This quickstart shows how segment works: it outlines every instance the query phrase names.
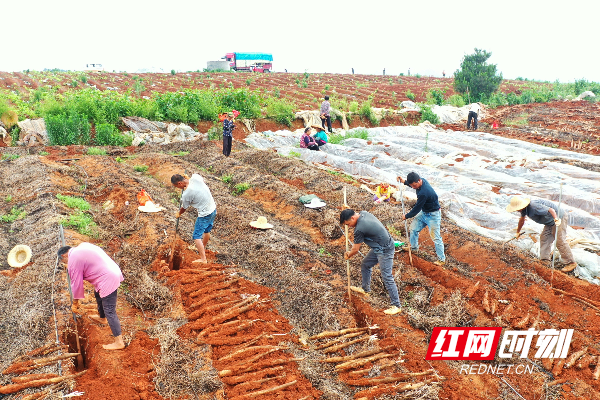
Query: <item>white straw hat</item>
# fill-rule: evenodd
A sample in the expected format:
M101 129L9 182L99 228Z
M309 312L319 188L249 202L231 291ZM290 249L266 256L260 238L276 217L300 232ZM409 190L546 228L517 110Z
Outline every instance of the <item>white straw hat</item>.
M311 208L318 208L326 206L326 203L321 200L322 199L317 198L313 198L309 203L305 204L306 207Z
M513 196L510 201L509 205L505 208L508 212L512 212L523 209L524 208L530 203L530 199L518 196Z
M164 207L155 205L152 201L146 201L145 205L142 206L138 206L138 210L149 213L158 212L166 209Z
M7 259L8 264L12 267L15 268L21 267L25 265L30 261L32 254L30 247L26 245L16 245L9 253Z
M259 229L270 229L274 226L268 223L266 217L260 216L262 217L258 217L256 221L251 221L250 224L253 227Z

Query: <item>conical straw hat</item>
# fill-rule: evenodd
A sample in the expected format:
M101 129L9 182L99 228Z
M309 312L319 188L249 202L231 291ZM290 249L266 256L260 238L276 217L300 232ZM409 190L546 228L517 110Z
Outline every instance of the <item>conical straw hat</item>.
M15 268L21 267L25 265L30 261L32 254L30 247L26 245L16 245L9 253L7 259L8 264L12 267Z
M509 204L506 208L507 212L512 212L523 209L524 208L530 203L530 199L519 196L513 196L511 199Z

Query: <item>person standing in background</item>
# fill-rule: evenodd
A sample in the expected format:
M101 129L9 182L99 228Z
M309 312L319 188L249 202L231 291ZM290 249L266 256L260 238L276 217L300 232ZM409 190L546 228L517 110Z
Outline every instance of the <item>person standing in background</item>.
M234 116L233 112L229 112L226 119L223 122L223 154L227 157L229 156L231 151L232 145L232 132L234 128L235 130Z
M331 108L329 100L329 96L325 95L327 96L324 96L324 100L321 105L320 113L322 122L322 126L325 131L325 123L327 123L328 133L332 133L332 130L330 114L330 108Z

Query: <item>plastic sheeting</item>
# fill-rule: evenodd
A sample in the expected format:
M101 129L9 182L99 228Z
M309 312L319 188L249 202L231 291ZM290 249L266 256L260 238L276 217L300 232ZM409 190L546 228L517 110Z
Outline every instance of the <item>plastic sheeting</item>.
M495 240L506 241L515 235L519 214L504 211L512 195L522 195L532 198L548 199L558 203L562 183L561 209L567 213L569 226L567 233L576 260L580 266L575 272L579 277L600 285L600 257L584 249L600 251L600 173L587 170L567 163L576 161L600 165L600 157L547 147L481 132L464 132L436 130L426 125L417 126L376 128L368 129L369 140L351 138L344 141L343 145L327 144L319 152L298 148L301 132L280 131L249 135L245 141L258 148L272 148L286 156L292 151L300 154L302 159L309 162L326 163L349 174L364 176L396 185L396 175L406 176L411 170L426 178L436 190L448 217L464 229ZM511 243L539 255L539 235L544 227L527 218L523 230L526 234ZM407 188L402 192L406 198L416 198L414 189Z

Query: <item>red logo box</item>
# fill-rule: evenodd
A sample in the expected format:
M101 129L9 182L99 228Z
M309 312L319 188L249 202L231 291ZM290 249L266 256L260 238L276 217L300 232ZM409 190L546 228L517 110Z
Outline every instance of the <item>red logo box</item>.
M433 331L427 353L426 360L494 360L502 328L500 327L465 327L461 328L451 327L435 327Z

